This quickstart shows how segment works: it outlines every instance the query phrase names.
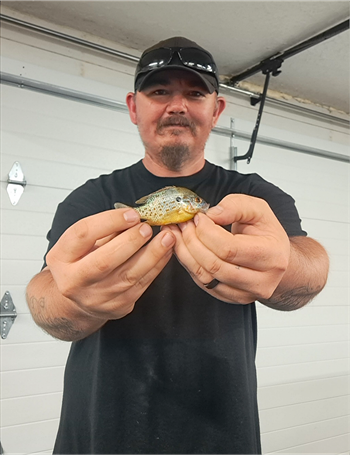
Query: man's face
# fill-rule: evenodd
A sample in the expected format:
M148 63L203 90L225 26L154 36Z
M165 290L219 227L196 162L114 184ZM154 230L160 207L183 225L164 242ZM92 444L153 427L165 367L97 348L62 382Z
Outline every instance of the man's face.
M225 105L224 100L215 93L210 94L205 86L198 76L187 71L177 70L168 70L157 73L142 91L135 94L128 94L127 101L132 122L137 125L142 140L145 147L145 152L154 160L171 170L176 171L181 169L185 164L191 160L204 155L204 147L211 130L215 125Z

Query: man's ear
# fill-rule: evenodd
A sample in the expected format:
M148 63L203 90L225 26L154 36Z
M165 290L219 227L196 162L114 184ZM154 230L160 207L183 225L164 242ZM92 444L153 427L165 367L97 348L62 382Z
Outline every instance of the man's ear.
M218 96L216 102L216 107L213 114L212 129L216 125L219 118L221 114L224 110L226 106L226 101L224 97L220 96Z
M126 103L128 107L130 119L133 124L137 125L136 114L136 102L135 97L136 99L136 93L129 92L126 97Z

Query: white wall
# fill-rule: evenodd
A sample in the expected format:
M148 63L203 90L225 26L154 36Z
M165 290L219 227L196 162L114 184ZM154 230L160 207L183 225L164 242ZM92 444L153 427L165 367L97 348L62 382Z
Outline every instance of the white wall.
M91 177L131 164L142 157L143 149L136 130L124 113L8 86L1 85L2 109L1 130L1 215L2 219L1 292L10 291L17 308L18 317L7 339L1 341L1 442L5 453L50 453L57 428L62 388L63 371L69 344L55 340L42 332L32 321L24 299L25 287L32 276L39 271L46 248L45 237L57 205L71 190ZM296 312L282 313L258 305L259 345L257 358L262 439L264 453L346 453L350 450L349 431L349 164L257 144L251 164L239 163L238 170L242 172L257 172L295 197L305 230L326 246L331 258L331 271L326 289L308 306ZM123 61L4 25L2 31L2 71L121 101L132 88L134 66ZM345 128L266 105L260 129L262 135L349 155L348 145L349 135ZM229 127L231 116L238 130L251 132L255 123L256 111L245 98L227 95L229 103L219 125ZM20 161L28 184L18 205L12 207L6 192L7 175L14 161ZM230 167L228 137L212 135L207 148L207 159L225 167ZM234 140L240 154L244 154L249 146L247 142Z

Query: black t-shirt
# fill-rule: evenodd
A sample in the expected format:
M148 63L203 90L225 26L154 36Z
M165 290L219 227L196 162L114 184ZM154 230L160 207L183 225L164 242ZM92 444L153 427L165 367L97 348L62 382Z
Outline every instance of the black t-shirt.
M205 453L256 454L261 452L256 390L255 358L257 338L257 328L255 303L248 305L228 304L217 300L198 287L186 271L173 256L169 263L137 302L132 313L121 319L108 322L97 332L72 345L66 368L62 413L54 453L64 454L171 453ZM194 191L213 206L229 193L241 193L263 198L268 202L289 236L307 235L301 230L299 217L292 198L276 187L255 174L244 175L207 163L201 171L189 177L167 178L155 176L146 170L141 161L132 166L92 180L71 193L58 207L51 230L48 235L49 250L67 228L81 218L112 208L116 201L132 206L141 197L168 185L184 186Z

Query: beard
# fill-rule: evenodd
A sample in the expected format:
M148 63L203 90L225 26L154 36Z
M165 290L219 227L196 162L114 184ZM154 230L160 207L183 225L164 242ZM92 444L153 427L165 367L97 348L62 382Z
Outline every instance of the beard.
M163 146L160 152L159 156L161 161L169 170L173 171L177 171L181 170L184 165L190 157L190 152L189 148L187 144L175 144L173 145L167 145Z
M175 143L163 146L159 156L163 164L171 171L179 171L190 158L191 155L189 147L186 143L176 142ZM159 122L157 126L157 130L158 134L163 135L164 128L168 128L172 126L180 126L188 128L193 136L196 136L196 127L194 123L186 118L178 115L173 115ZM181 137L182 131L175 129L170 132L173 137Z

